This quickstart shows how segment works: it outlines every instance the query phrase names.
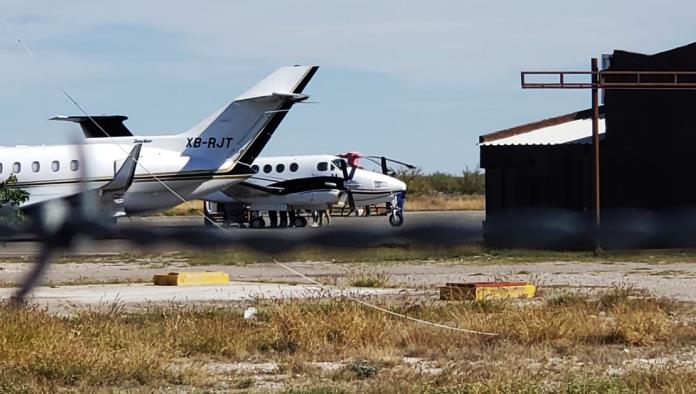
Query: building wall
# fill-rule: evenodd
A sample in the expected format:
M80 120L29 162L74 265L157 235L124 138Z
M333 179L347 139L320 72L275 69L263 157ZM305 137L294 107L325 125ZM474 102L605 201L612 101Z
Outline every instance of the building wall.
M600 239L603 247L617 248L674 247L696 247L696 90L644 90L607 90L604 95L606 131L601 147L601 189L602 225L598 230L592 221L592 170L591 145L509 146L481 146L481 162L486 171L487 214L484 235L487 242L495 246L556 247L595 247L595 239ZM649 71L696 71L696 43L653 55L645 55L619 51L613 53L610 70ZM671 80L671 76L642 76L641 81L664 82ZM627 76L612 76L608 82L632 81ZM681 78L682 82L696 83L696 75Z
M484 239L488 245L498 247L530 247L549 248L586 247L591 240L587 227L591 224L592 188L591 145L581 144L545 145L481 146L481 164L486 172L486 220L484 226Z
M481 165L486 171L486 205L487 215L512 211L522 208L542 207L584 211L591 209L591 198L592 194L590 145L580 144L571 144L567 145L559 145L481 146Z
M602 199L604 207L636 210L663 211L696 206L696 125L696 90L679 91L673 90L606 90L605 98L607 132L602 167ZM617 51L612 55L611 70L696 71L696 44L649 56ZM670 77L652 77L656 81Z

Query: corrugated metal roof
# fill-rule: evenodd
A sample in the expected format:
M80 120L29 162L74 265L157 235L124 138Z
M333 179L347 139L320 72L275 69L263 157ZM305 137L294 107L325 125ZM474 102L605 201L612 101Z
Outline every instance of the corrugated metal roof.
M588 118L574 120L560 124L552 125L490 141L481 142L480 145L485 146L512 145L546 145L569 144L590 144L592 133L592 120ZM604 137L605 129L605 123L603 118L601 118L599 124L600 139Z

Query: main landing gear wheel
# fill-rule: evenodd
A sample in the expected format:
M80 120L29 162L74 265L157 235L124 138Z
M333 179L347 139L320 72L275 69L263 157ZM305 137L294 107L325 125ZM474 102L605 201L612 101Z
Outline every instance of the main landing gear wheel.
M293 224L294 226L299 228L308 226L307 225L307 221L308 222L306 218L301 216L299 216L294 219Z
M263 229L265 226L265 222L263 218L261 217L257 217L253 219L252 219L249 224L250 228L257 229Z
M394 212L389 215L389 222L392 226L397 227L401 226L402 225L404 220L403 215L401 212Z

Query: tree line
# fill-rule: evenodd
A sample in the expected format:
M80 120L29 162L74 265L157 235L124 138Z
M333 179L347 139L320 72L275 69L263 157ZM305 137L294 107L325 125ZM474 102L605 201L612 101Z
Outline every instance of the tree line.
M467 168L459 175L440 172L436 172L429 174L425 174L420 168L414 169L405 169L397 172L396 177L403 181L407 184L409 194L414 195L431 195L435 194L458 195L481 195L485 193L485 176L483 172L478 169L471 169Z

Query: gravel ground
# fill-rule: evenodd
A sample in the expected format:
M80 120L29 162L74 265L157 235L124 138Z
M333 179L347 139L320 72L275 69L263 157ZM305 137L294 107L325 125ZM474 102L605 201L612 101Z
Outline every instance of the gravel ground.
M363 271L383 272L389 274L389 283L395 286L413 288L438 286L448 282L486 281L497 279L530 281L541 286L566 286L584 288L608 287L614 285L627 285L646 290L653 294L688 301L696 301L696 263L614 263L562 262L527 263L498 265L494 264L478 265L450 263L401 263L356 265L315 262L296 262L287 264L303 274L330 282L334 277L341 278L347 274ZM158 263L75 263L53 264L45 279L45 283L57 284L115 282L146 282L151 280L153 275L178 271L223 271L229 273L231 280L240 281L282 282L299 283L305 281L274 263L255 264L240 266L220 266L214 265L190 267L182 262L164 262ZM17 282L30 265L23 263L1 263L0 268L0 283L7 285Z

